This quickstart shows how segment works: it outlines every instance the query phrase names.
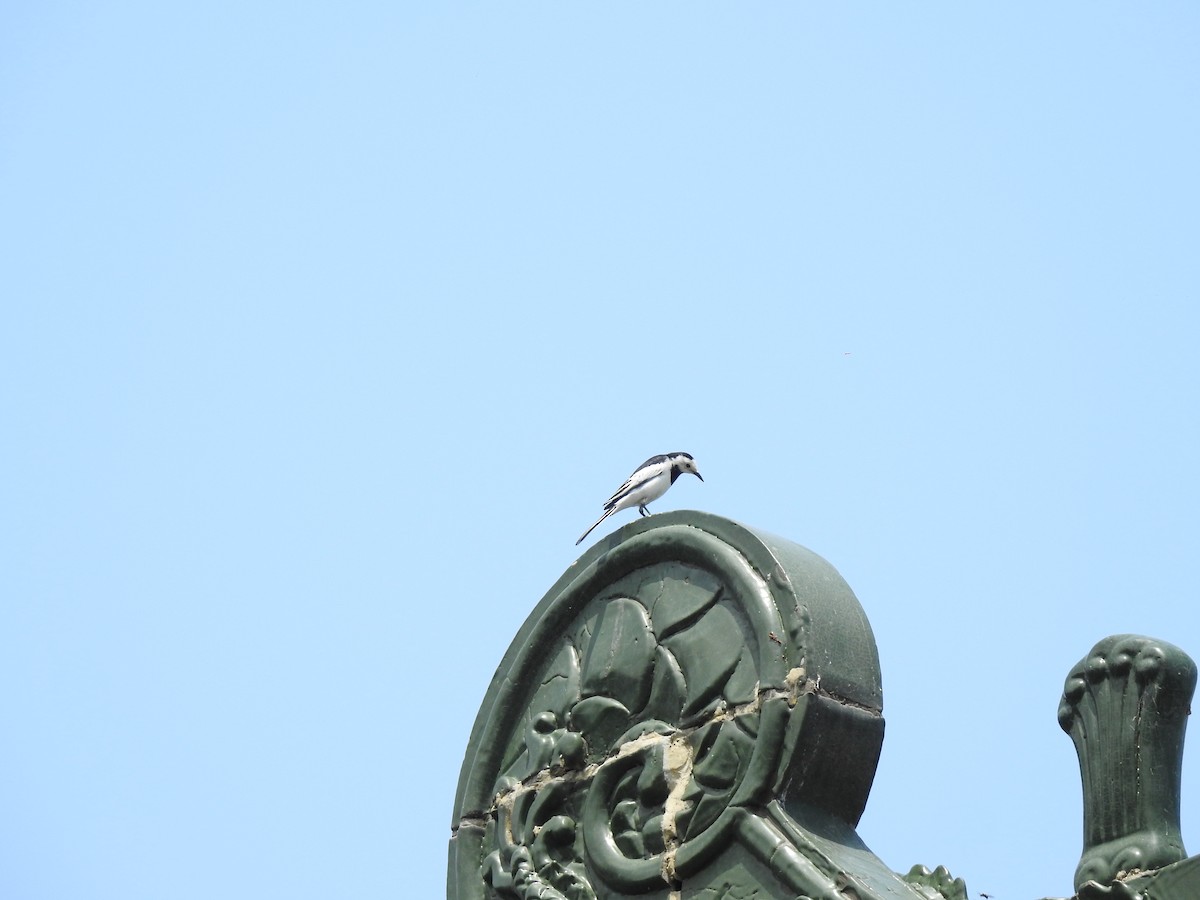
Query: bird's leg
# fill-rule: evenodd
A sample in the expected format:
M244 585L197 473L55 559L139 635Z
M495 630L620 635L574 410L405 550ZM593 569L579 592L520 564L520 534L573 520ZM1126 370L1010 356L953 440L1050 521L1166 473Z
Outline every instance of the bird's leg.
M646 506L643 504L639 506L639 512L642 517L645 517L651 515L648 511Z

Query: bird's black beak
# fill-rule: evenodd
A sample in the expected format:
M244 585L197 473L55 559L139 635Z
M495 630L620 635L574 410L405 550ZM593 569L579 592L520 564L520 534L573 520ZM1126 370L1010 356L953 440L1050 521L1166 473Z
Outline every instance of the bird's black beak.
M697 472L692 473L695 474L697 478L703 482L704 480L697 470Z

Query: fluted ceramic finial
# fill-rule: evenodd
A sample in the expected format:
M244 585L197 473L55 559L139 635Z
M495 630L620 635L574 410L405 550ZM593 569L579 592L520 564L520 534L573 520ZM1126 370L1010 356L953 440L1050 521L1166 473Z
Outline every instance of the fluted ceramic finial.
M1186 722L1197 678L1196 665L1184 651L1164 641L1132 635L1118 635L1103 640L1068 673L1058 713L1059 723L1072 739L1078 755L1083 787L1084 850L1074 878L1077 891L1090 883L1106 884L1132 873L1154 870L1186 858L1180 827L1180 782Z

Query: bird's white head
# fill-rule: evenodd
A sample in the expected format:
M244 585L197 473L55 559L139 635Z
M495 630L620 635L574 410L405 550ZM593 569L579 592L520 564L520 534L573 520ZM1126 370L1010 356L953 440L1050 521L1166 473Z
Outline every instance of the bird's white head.
M672 483L681 473L689 473L695 475L699 480L703 481L693 457L689 454L685 452L677 452L668 455L672 465Z

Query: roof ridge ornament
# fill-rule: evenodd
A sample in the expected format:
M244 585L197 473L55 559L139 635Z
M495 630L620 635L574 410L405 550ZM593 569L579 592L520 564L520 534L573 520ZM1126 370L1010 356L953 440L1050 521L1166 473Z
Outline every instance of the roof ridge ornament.
M1113 635L1099 642L1068 674L1058 712L1059 723L1077 748L1083 788L1084 849L1073 882L1079 897L1125 896L1103 886L1130 881L1187 859L1180 828L1180 788L1185 730L1197 679L1196 665L1184 651L1164 641L1136 635ZM1190 892L1177 896L1200 897L1200 872L1194 872ZM1163 896L1161 883L1153 896Z
M461 772L450 833L448 900L586 900L762 897L831 900L967 900L966 884L943 868L914 867L901 877L870 852L855 830L871 789L885 733L879 657L869 622L849 586L826 560L791 542L703 512L676 511L639 519L604 537L568 568L529 614L497 670L475 721ZM1077 749L1083 785L1084 850L1075 875L1076 900L1193 900L1200 895L1200 857L1186 858L1179 817L1183 739L1198 670L1186 653L1163 640L1119 634L1099 642L1068 674L1057 716Z

